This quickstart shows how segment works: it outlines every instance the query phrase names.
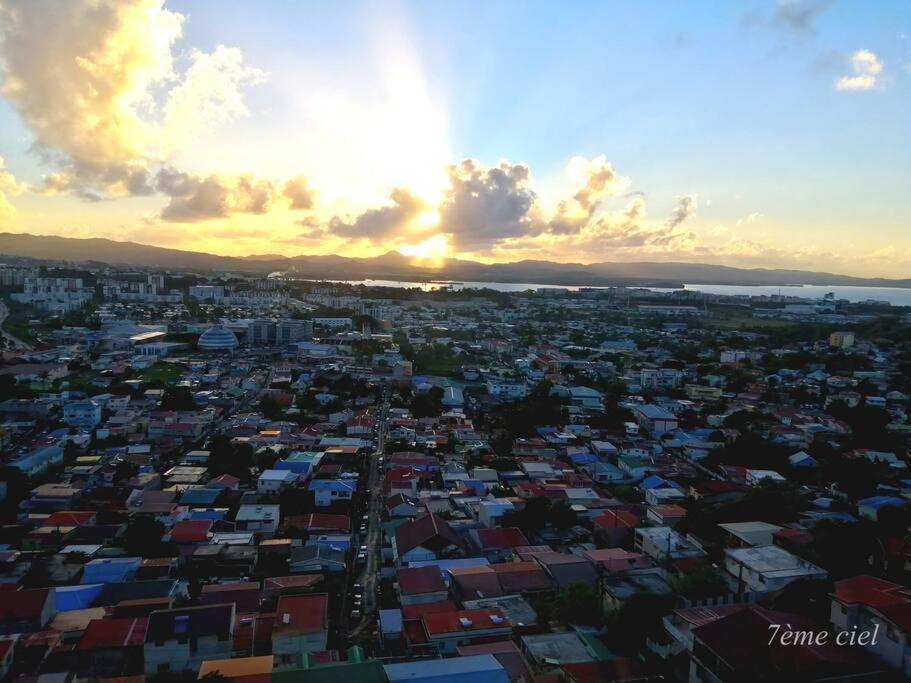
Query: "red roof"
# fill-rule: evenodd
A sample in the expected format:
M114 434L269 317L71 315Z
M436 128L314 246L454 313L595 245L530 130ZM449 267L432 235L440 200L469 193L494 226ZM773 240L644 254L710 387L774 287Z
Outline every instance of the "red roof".
M294 634L318 632L327 629L328 596L324 594L314 594L312 595L286 595L279 597L276 609L276 617L273 628L273 634Z
M873 607L880 607L890 605L906 604L910 602L909 597L903 593L904 587L898 584L871 576L859 576L835 582L835 590L832 595L838 600L846 604L858 603Z
M413 620L418 619L427 614L442 612L453 612L457 609L455 604L449 600L426 603L421 603L410 605L403 605L401 608L404 620Z
M89 522L95 517L96 513L92 511L59 511L51 514L45 521L43 525L52 527L61 526L80 526Z
M476 532L481 549L493 549L510 548L528 545L528 540L520 529L513 527L505 528L479 529Z
M43 611L49 595L49 588L9 591L3 592L3 599L0 605L0 619L26 619L39 617Z
M397 577L400 593L404 595L418 595L439 592L446 592L447 588L438 568L433 566L414 568L402 568L397 571Z
M144 644L148 617L128 618L107 618L91 620L83 634L77 649L82 650L89 650L103 648L139 647Z
M489 566L497 575L502 590L506 593L547 590L552 587L551 580L545 571L534 561L523 561L519 562L509 562L493 564Z
M633 528L639 523L640 519L634 514L625 510L608 510L602 515L593 519L594 524L604 529Z
M313 513L311 514L291 516L286 521L286 526L310 530L320 530L349 531L349 519L346 515L336 514Z
M462 546L461 542L452 529L443 519L432 513L417 518L413 521L403 524L396 528L395 535L397 554L401 556L413 549L420 547L424 547L432 551L441 550L449 545Z
M477 632L495 629L511 629L511 625L500 608L481 608L454 612L442 612L424 615L422 619L425 629L429 637L440 636L455 633Z
M176 543L206 543L208 540L208 535L214 523L210 520L183 520L175 523L170 533L172 540Z

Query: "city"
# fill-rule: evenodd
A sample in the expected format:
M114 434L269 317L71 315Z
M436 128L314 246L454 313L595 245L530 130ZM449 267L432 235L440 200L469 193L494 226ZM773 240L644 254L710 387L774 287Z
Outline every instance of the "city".
M2 621L2 676L66 675L162 681L217 677L232 680L448 680L533 681L747 680L748 673L795 674L802 680L899 680L908 672L911 598L904 587L911 565L908 405L911 398L911 308L877 300L805 299L627 288L540 288L517 292L436 287L374 287L272 276L32 263L21 260L0 270L7 307L0 375L3 458L1 571L9 605ZM853 647L808 643L767 648L771 627L792 629L878 629L876 641Z
M897 683L911 676L911 4L908 0L567 1L541 0L0 0L0 683Z

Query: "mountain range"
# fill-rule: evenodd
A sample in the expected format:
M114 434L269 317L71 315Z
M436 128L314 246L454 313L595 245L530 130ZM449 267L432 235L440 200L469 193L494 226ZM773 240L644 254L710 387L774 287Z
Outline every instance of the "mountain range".
M438 267L431 268L414 264L414 259L393 250L377 257L358 258L333 255L308 255L288 256L270 254L233 257L96 238L84 239L14 233L0 233L0 256L72 263L102 263L117 266L157 267L171 270L258 273L281 271L304 278L345 280L376 279L414 281L445 280L578 286L607 286L611 285L680 287L684 284L873 286L911 288L911 279L864 278L823 272L781 269L748 269L719 265L678 262L602 262L587 264L532 260L487 264L461 259L447 259Z

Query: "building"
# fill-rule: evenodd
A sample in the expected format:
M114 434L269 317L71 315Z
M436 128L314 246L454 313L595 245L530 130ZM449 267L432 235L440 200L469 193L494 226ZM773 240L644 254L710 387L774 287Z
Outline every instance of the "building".
M489 642L500 639L508 639L512 632L512 626L500 608L480 608L468 610L441 612L426 614L421 619L428 642L436 645L441 653L448 654L455 653L457 647L475 642Z
M237 337L233 332L222 325L215 325L201 334L197 342L197 346L200 351L232 351L238 347L239 343Z
M283 595L278 598L276 613L272 634L272 649L275 667L281 669L301 666L304 656L309 653L325 651L328 635L328 594L307 595Z
M266 319L256 319L248 325L247 339L252 346L273 346L276 342L276 325L275 321Z
M202 301L206 301L215 303L224 300L225 288L221 285L196 285L190 286L188 292L189 298Z
M276 323L276 332L275 343L280 346L287 346L287 345L312 338L313 330L313 322L306 320L283 319Z
M309 485L309 490L313 492L315 504L320 507L326 507L338 502L346 502L351 500L356 492L357 484L357 479L313 479Z
M825 579L828 573L821 568L796 556L776 545L759 546L725 550L725 569L739 583L740 591L747 590L760 594L776 591L797 580L804 579Z
M688 398L695 401L716 401L720 399L723 392L721 387L693 384L687 384L684 389Z
M144 647L144 669L146 675L151 676L160 673L188 671L197 671L204 660L230 658L234 647L235 605L231 603L154 611L149 616Z
M297 476L294 472L284 469L269 469L263 471L257 479L257 492L263 494L276 494L289 487L297 480Z
M509 683L510 677L501 663L491 654L482 654L432 660L432 664L426 660L422 661L384 664L386 679L392 683Z
M658 436L665 433L675 431L678 425L677 419L673 414L658 406L649 404L634 407L633 410L640 428L646 430L653 436Z
M835 590L831 595L830 621L836 631L869 631L875 628L877 637L863 644L864 649L888 667L902 673L905 678L911 678L911 598L903 585L870 576L858 576L835 582Z
M830 346L834 348L849 348L855 345L855 333L852 331L835 331L830 334L828 341Z
M502 400L513 400L527 396L527 385L523 382L519 382L500 379L489 379L486 384L488 395L494 398Z
M659 390L674 388L679 386L683 377L683 373L679 370L668 368L643 368L640 372L640 385L642 389Z
M663 562L670 556L670 560L701 558L706 556L706 552L698 545L669 527L663 526L636 528L635 533L635 550L649 557L657 562Z
M92 401L74 401L64 405L63 410L63 418L65 423L71 427L89 430L94 429L101 421L102 412L101 405Z

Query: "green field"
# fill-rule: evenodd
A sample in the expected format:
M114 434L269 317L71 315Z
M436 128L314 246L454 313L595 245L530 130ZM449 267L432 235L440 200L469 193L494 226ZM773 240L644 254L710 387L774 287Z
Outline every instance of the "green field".
M159 362L140 373L140 378L147 381L160 381L166 384L174 384L180 377L184 370L183 365L172 363Z

